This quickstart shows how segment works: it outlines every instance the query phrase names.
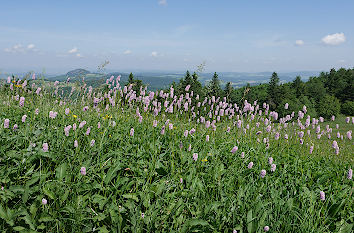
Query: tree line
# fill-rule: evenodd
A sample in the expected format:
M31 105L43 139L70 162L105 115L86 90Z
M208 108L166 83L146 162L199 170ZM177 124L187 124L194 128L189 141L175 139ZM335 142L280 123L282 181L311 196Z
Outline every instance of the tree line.
M196 71L192 75L188 70L184 77L180 79L178 83L173 82L170 87L173 86L176 95L184 94L193 91L193 95L199 95L201 99L207 96L216 96L225 97L228 102L235 103L241 106L246 99L249 102L259 101L258 103L268 102L270 106L270 109L276 111L282 116L284 116L300 109L306 104L309 114L314 117L322 116L328 119L333 115L341 114L354 116L354 68L350 69L341 68L337 70L331 68L330 72L321 72L318 76L310 77L305 83L299 75L291 82L281 83L277 73L274 71L268 83L252 86L249 84L243 87L235 89L229 81L223 88L217 73L215 72L212 78L204 87L199 80ZM128 80L128 84L133 84L134 90L138 91L144 85L142 81L134 79L132 72ZM289 105L288 109L283 108L287 102Z

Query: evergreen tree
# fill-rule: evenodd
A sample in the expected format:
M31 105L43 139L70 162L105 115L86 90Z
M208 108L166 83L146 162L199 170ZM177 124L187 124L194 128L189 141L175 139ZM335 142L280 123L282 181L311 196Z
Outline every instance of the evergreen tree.
M216 72L215 72L212 78L212 79L209 84L209 94L210 96L214 96L216 97L220 96L222 89L221 91L220 85L220 81Z
M227 99L228 101L233 90L233 88L231 84L231 82L227 82L227 84L226 84L224 92Z
M304 94L304 83L302 81L300 76L297 76L292 83L292 85L291 85L295 92L296 96L297 97L298 97Z
M269 83L268 90L268 96L269 100L268 100L270 105L273 110L277 107L278 103L280 100L278 95L279 93L279 78L276 72L273 72L272 76Z
M128 80L129 85L130 84L133 84L134 82L134 77L132 73L130 73Z

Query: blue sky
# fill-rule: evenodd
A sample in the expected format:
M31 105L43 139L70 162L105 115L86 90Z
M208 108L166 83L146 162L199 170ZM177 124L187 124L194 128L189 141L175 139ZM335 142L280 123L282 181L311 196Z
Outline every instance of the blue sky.
M354 0L300 0L294 1L258 0L137 0L95 1L91 0L59 1L28 1L12 0L0 2L0 72L8 71L45 70L48 74L80 67L94 70L107 59L111 62L106 69L127 71L132 70L194 70L199 63L206 62L206 71L233 71L238 72L321 70L328 70L333 67L354 67Z

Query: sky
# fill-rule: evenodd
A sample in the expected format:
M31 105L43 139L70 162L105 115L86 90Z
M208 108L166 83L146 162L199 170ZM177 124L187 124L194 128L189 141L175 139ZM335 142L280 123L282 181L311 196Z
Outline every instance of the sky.
M332 68L354 68L354 0L299 0L295 1L277 0L110 0L103 1L82 0L41 1L13 0L0 2L0 72L44 71L48 73L64 72L76 68L85 68L94 72L100 64L108 61L107 70L125 71L148 70L175 71L195 70L198 65L205 62L205 72L250 72L273 71L279 72L296 71L328 71Z

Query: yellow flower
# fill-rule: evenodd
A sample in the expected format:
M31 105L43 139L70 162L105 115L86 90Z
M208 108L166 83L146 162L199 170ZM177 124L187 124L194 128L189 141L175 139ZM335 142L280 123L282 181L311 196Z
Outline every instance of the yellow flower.
M208 161L207 158L206 158L201 161L206 162Z
M73 115L74 118L77 118L77 115Z
M110 138L112 135L109 135Z
M13 79L12 83L16 83L15 82Z
M16 87L18 88L23 86L19 85L15 85L15 87Z

